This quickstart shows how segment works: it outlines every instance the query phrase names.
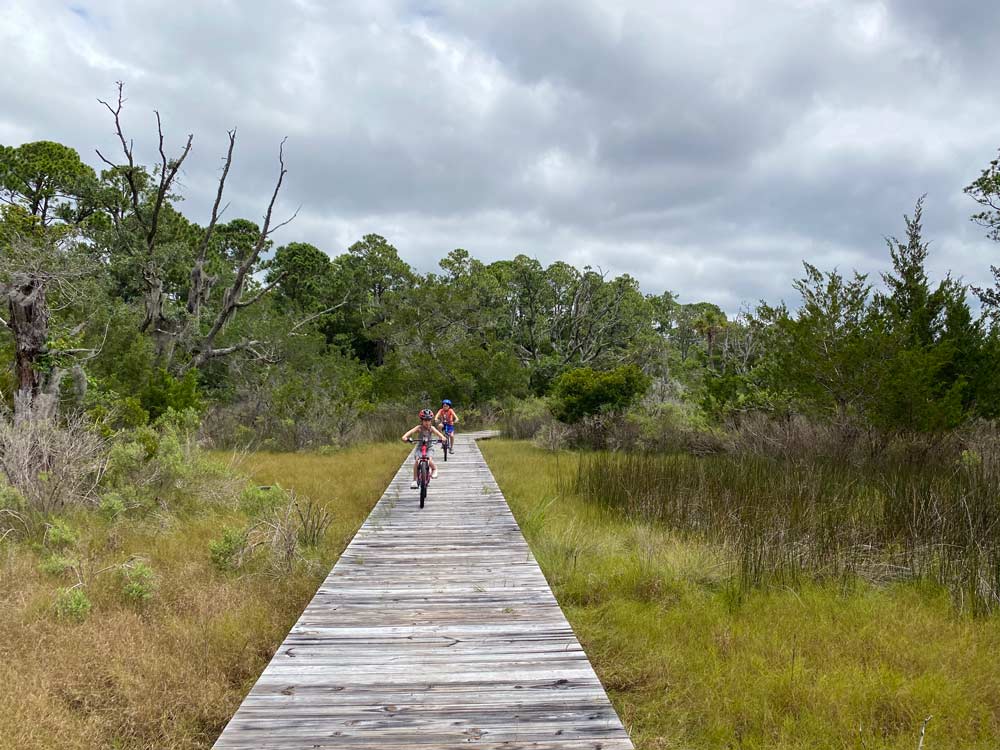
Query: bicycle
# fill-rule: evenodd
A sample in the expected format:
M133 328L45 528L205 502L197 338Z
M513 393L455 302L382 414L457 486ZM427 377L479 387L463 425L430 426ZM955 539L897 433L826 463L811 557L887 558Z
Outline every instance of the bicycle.
M445 458L446 462L448 453L454 454L454 425L452 424L441 423L441 426L448 440L447 445L443 444L443 451Z
M417 476L417 480L420 493L419 506L421 509L424 507L427 494L427 489L431 479L430 461L429 450L430 440L425 437L420 438L420 456L418 457ZM414 443L413 438L408 438L406 442Z

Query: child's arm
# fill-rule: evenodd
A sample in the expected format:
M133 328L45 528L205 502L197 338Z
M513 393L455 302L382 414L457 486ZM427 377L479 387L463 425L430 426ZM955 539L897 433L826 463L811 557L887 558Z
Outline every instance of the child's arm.
M452 410L453 423L457 424L459 420L457 413Z
M414 433L419 430L419 425L406 432L402 437L401 440L405 442Z

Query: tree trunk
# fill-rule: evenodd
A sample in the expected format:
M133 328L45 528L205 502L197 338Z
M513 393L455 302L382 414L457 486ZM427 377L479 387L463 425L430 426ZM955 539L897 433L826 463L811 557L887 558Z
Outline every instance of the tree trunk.
M41 389L41 375L38 369L38 359L45 353L48 333L49 315L45 297L45 279L35 274L18 273L13 276L12 283L4 288L10 315L8 326L12 331L15 343L15 419L25 416Z

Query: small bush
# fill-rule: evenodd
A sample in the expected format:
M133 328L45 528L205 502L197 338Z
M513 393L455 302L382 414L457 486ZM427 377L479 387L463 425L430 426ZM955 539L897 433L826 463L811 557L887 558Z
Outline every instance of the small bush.
M550 421L537 430L534 436L533 441L535 445L546 450L555 451L563 449L567 447L570 430L566 425L556 421Z
M69 524L65 519L55 519L47 528L45 533L44 542L45 546L51 549L58 550L62 550L72 546L78 541L78 534Z
M230 572L239 569L244 565L252 551L249 544L248 533L247 529L239 529L228 527L223 530L221 536L209 543L211 559L217 569L224 572Z
M239 509L250 518L258 518L272 512L289 499L287 493L278 485L270 486L247 486L239 496Z
M196 412L204 408L198 391L197 370L190 370L180 379L176 378L164 369L160 367L151 374L140 396L141 406L149 415L151 419L155 420L170 412L181 413L188 411Z
M202 489L200 485L206 472L206 461L199 455L194 439L198 425L198 414L192 411L182 412L168 411L151 425L120 433L109 453L104 484L109 490L137 499L139 504L153 500L162 503L181 501L194 494L193 489Z
M305 547L318 547L333 519L332 515L318 503L310 500L298 501L294 503L298 519L297 537L298 543Z
M152 568L144 561L139 560L124 564L120 570L121 586L122 594L128 602L138 605L144 604L153 596L155 589L155 578Z
M25 500L19 491L15 488L5 483L0 478L0 510L10 510L18 512L24 510L25 504Z
M55 605L56 616L60 619L75 622L83 622L89 614L92 607L91 602L82 588L62 588L57 591Z
M71 570L77 566L77 561L67 556L56 554L52 554L43 559L38 568L44 573L50 575L60 576Z
M94 490L103 472L106 447L104 441L90 423L79 417L61 424L49 419L29 419L15 425L5 419L0 419L0 468L21 497L25 509L42 514L57 512L72 506L91 505L94 501Z
M107 494L101 499L98 510L101 517L110 522L115 520L125 513L127 507L124 499L120 494L112 492Z

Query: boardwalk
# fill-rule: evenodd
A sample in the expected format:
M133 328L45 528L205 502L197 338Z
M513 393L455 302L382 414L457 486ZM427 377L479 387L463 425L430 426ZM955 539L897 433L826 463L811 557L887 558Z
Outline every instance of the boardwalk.
M557 604L474 440L460 435L454 455L440 465L440 477L431 484L426 508L419 510L416 490L409 490L410 462L408 458L214 746L227 749L306 748L452 748L561 750L582 749L624 750L633 747L582 649Z

